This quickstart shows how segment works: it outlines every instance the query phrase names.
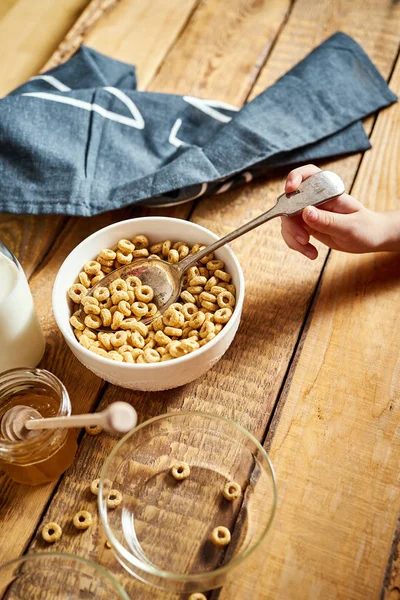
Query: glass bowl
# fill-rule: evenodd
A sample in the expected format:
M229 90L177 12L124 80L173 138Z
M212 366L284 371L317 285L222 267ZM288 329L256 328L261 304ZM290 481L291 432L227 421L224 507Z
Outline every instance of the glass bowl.
M100 478L99 511L103 525L116 557L125 569L140 580L165 590L188 593L207 590L223 585L260 544L271 526L276 506L277 493L274 471L268 455L254 437L242 427L228 419L207 413L182 411L153 418L135 428L116 445L104 464ZM211 539L212 530L219 526L227 527L231 534L231 542L225 546L216 545ZM231 481L238 483L243 491L235 501L228 501L222 493L225 484ZM179 481L171 475L171 468L182 460L190 466L190 476ZM107 505L111 489L122 493L122 503L112 508Z
M92 598L98 600L130 600L127 595L119 584L109 572L99 565L86 559L71 554L43 552L45 553L29 554L4 564L0 566L0 597L9 600L76 600L83 599L88 600Z

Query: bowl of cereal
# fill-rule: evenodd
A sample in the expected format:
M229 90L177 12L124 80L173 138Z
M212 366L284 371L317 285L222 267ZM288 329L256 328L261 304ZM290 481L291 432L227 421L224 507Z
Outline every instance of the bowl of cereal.
M167 312L147 326L143 321L157 309L152 300L152 290L135 277L127 281L116 280L107 286L101 286L101 279L121 265L140 257L155 256L173 263L218 239L214 233L192 222L164 217L144 217L120 222L101 229L84 240L67 256L58 273L53 288L53 310L57 324L67 344L77 358L96 375L116 385L136 390L153 391L169 389L189 383L207 372L223 355L231 344L239 326L244 296L244 276L238 260L228 246L221 247L213 256L204 257L197 266L188 271L179 301L170 306ZM97 283L99 294L87 297L88 291Z

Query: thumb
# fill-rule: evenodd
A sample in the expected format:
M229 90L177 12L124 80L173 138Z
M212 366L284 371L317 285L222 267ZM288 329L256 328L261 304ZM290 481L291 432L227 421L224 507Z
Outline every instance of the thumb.
M320 210L314 206L310 206L305 208L302 214L304 222L314 230L321 233L331 235L338 235L350 232L351 226L351 222L350 215L331 212L326 210Z

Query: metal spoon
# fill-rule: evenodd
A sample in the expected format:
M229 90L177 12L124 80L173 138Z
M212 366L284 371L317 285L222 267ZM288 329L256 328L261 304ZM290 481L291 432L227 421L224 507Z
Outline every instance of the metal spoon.
M142 322L148 324L163 313L172 303L176 302L180 295L182 287L182 279L185 272L202 258L226 244L270 220L279 216L294 216L310 205L318 205L344 193L345 189L344 183L338 175L329 171L320 171L302 182L297 191L288 195L284 194L279 196L275 205L269 210L220 239L196 253L188 256L175 265L158 258L148 258L138 259L113 271L99 282L86 294L90 297L99 286L107 286L114 280L118 278L126 279L129 275L136 276L141 280L143 285L150 285L154 291L154 297L153 301L159 310L154 316L142 319ZM87 316L81 308L81 315L83 319ZM105 326L103 330L109 330Z
M37 410L27 406L21 405L17 405L6 411L1 420L0 431L4 439L15 442L30 439L36 436L44 429L59 429L93 426L100 426L105 430L111 433L126 433L135 427L137 422L137 414L134 408L128 403L117 401L108 406L104 411L97 413L56 417L50 417L44 418Z

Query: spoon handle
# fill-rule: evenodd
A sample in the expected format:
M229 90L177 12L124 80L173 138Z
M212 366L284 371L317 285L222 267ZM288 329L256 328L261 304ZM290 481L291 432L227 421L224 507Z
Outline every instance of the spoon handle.
M123 402L115 402L103 411L98 413L45 418L28 420L25 424L26 429L30 430L34 430L66 428L73 428L99 425L104 429L111 432L124 433L135 427L137 420L137 414L134 408L130 404Z
M197 263L200 259L221 247L270 220L279 216L293 216L300 213L306 207L312 205L317 205L327 201L344 193L345 189L344 183L338 175L329 171L320 171L302 182L297 191L289 195L283 194L278 197L276 203L272 208L198 252L194 255L190 255L178 263L177 267L181 275L191 266Z

